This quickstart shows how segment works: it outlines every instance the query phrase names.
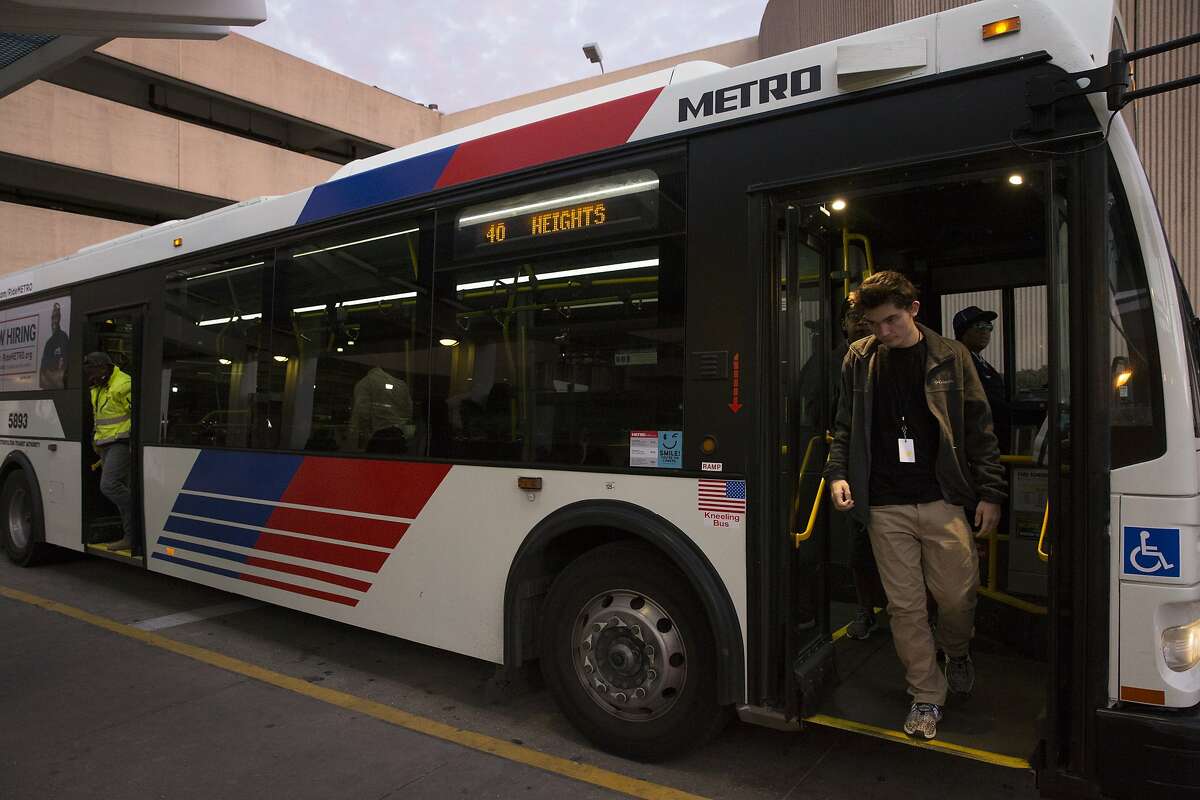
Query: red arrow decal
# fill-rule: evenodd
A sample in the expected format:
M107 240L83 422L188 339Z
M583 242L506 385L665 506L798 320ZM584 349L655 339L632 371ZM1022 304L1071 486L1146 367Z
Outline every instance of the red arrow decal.
M744 405L739 402L740 392L740 353L735 352L733 356L732 369L732 401L728 406L732 412L736 414Z

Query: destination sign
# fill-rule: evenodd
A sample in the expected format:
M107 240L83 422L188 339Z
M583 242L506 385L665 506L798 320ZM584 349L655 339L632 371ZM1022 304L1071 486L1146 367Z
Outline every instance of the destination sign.
M658 224L658 180L656 174L647 169L603 180L557 188L551 191L509 198L498 202L466 209L459 216L456 234L456 247L460 255L480 254L485 251L517 249L555 241L572 240L607 231L652 228Z

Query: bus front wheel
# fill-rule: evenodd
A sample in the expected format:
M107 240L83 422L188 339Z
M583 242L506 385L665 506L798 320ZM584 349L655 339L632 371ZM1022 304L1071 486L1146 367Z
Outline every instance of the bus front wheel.
M12 470L5 479L0 494L0 526L2 530L4 548L10 560L21 566L31 566L36 562L45 546L42 542L42 521L35 501L32 485L21 468Z
M728 710L717 703L714 635L690 586L674 565L652 551L630 544L612 544L588 552L571 563L556 579L545 602L541 665L546 682L564 714L588 739L609 752L643 761L660 760L702 744L716 734L728 718Z

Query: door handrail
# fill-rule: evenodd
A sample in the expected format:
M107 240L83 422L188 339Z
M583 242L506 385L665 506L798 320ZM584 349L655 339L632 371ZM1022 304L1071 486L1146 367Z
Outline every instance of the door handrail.
M1047 531L1050 512L1050 504L1048 499L1045 508L1042 526L1037 545L1037 552L1039 559L1047 563L1051 555L1048 550L1044 550L1043 546Z
M800 544L808 539L812 536L818 516L821 504L825 494L826 479L822 477L818 487L815 499L808 520L805 530L801 532L794 532L793 535L795 548L799 548Z

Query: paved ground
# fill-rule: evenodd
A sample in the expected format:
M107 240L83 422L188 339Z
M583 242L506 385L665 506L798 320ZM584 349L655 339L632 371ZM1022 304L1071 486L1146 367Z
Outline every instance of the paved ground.
M204 663L56 613L0 596L0 798L259 798L613 797L612 791L435 738ZM66 604L115 621L152 627L157 634L274 671L531 749L662 786L712 798L763 798L1035 798L1032 775L819 727L789 734L734 723L711 746L665 765L640 765L596 751L567 724L544 691L532 691L498 703L484 691L492 665L277 608L241 602L234 596L97 559L72 558L25 571L0 558L0 585ZM194 621L164 616L215 607L224 614Z

